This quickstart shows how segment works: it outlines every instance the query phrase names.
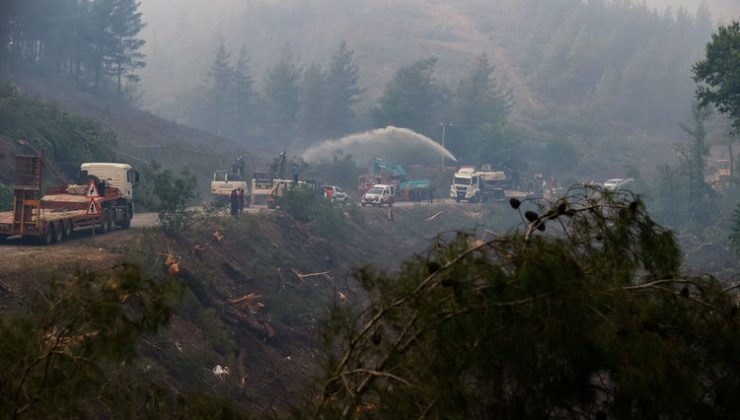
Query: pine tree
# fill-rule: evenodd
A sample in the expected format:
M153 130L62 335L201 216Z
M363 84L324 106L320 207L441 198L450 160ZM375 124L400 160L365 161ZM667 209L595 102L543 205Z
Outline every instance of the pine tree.
M142 13L138 11L140 3L133 0L116 0L111 11L110 20L110 29L111 43L109 55L105 59L106 64L115 80L117 96L121 99L123 91L123 79L130 83L138 82L140 78L136 71L146 66L145 55L139 51L146 44L144 40L138 37L139 32L147 25L142 21Z
M453 130L448 130L448 148L457 156L470 156L482 150L473 144L473 133L480 127L487 124L501 127L505 124L511 109L511 93L500 88L493 77L495 66L489 63L487 56L483 54L477 58L476 62L471 72L459 82L452 105L452 121L457 127ZM489 161L494 157L482 156L482 161Z
M339 48L332 57L328 69L326 79L326 95L324 109L324 118L327 134L334 136L347 133L351 129L355 115L353 107L360 99L363 90L358 86L359 80L359 70L354 61L354 51L348 49L346 43L342 41Z
M235 139L247 140L253 122L252 113L252 109L254 96L253 87L253 81L250 66L250 59L243 45L240 49L239 54L232 78L232 85L231 94L233 110L233 115L231 127L233 132L231 136Z
M139 80L136 70L144 67L143 54L139 51L145 42L137 36L145 25L142 21L142 14L137 10L140 4L132 0L94 0L90 7L91 29L90 36L92 48L92 66L94 70L94 90L98 93L104 76L110 76L115 79L117 96L121 97L123 90L123 78L133 83Z
M284 146L293 140L295 134L296 118L300 107L299 96L299 84L302 71L291 52L287 44L282 51L280 60L267 74L264 87L266 106L266 121L267 135L273 138L276 144Z
M303 74L300 86L300 108L298 116L298 120L299 136L304 142L308 143L319 138L327 133L324 119L326 110L325 106L330 100L326 97L329 95L327 85L327 77L320 65L312 64Z
M711 214L713 204L711 198L712 191L705 178L705 160L710 152L706 142L706 135L705 122L711 114L711 109L701 108L700 104L695 103L692 108L692 126L681 124L681 128L692 138L687 147L680 150L681 158L681 167L687 186L686 190L688 195L682 202L688 207L689 220L695 223L705 222Z
M694 80L697 82L696 95L702 106L715 105L720 112L728 114L733 124L733 134L740 134L740 22L733 22L729 25L720 27L717 33L712 34L712 40L706 47L706 57L693 65ZM734 177L733 146L733 138L728 136L728 150L730 158L730 174Z
M327 355L322 393L312 414L319 418L361 417L384 418L733 418L737 412L736 388L740 380L740 366L736 363L740 331L736 293L711 276L693 276L681 273L681 253L673 233L654 223L639 197L625 191L608 192L596 187L573 188L566 197L542 209L512 199L510 205L520 212L522 223L517 230L484 240L466 234L438 238L426 252L405 262L398 274L365 269L355 272L365 306L359 309L355 303L337 302L327 323L324 337Z
M230 63L231 55L226 48L222 40L221 41L209 73L210 81L210 96L209 101L211 105L211 111L213 116L211 130L218 135L222 135L226 132L229 116L230 89L234 72Z
M400 68L393 77L386 85L378 105L372 112L376 127L384 127L390 125L406 128L428 135L432 135L438 127L435 117L439 107L441 90L433 75L434 67L437 61L435 57L431 57Z

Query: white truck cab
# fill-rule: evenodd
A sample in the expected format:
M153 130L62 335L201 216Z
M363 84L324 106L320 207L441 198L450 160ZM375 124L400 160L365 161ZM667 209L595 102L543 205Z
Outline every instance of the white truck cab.
M129 164L117 163L83 163L80 168L82 172L95 176L109 185L120 190L122 197L129 201L133 201L133 188L139 183L139 174Z
M454 174L450 189L450 198L454 199L458 202L464 200L471 202L476 202L485 201L489 199L499 200L505 198L504 186L507 180L506 174L502 171L494 171L488 170L480 171L473 167L462 167Z
M395 200L396 192L396 186L391 184L377 184L372 187L362 196L361 201L362 206L368 205L379 206L386 204L390 207Z

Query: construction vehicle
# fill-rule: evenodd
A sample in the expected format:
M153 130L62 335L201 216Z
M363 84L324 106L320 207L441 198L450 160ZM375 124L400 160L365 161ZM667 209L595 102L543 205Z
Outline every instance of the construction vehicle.
M263 205L267 204L267 199L271 196L273 188L273 178L271 174L267 172L254 172L252 176L250 194L252 204L259 205Z
M507 184L507 178L504 171L479 170L476 167L466 166L461 168L454 174L450 189L450 197L454 199L458 202L465 200L473 203L491 200L502 200L506 198L505 191L505 187Z
M431 181L427 179L423 179L409 180L404 168L400 165L386 160L375 157L373 160L373 173L360 176L358 182L358 196L363 197L367 191L377 185L394 185L395 201L417 201L429 198L431 191Z
M17 156L15 182L13 193L13 207L11 211L0 212L0 238L19 237L37 237L45 244L62 241L70 237L73 231L83 229L95 229L99 233L106 233L117 227L125 229L129 227L134 214L133 189L139 179L138 173L128 164L118 163L85 163L81 165L80 183L48 188L47 194L42 196L44 154L40 156ZM91 190L95 190L95 195L90 195Z
M219 170L215 171L210 186L210 190L212 198L217 201L224 202L228 201L230 195L233 190L241 188L244 192L246 197L249 197L249 185L246 178L245 158L240 155L234 162L229 170ZM244 206L249 207L249 199Z

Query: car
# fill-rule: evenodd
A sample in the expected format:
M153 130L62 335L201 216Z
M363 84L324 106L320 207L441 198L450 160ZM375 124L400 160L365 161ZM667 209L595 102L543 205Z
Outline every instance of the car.
M323 194L325 198L329 199L332 203L345 205L348 201L348 195L341 187L331 185L323 186Z
M363 207L367 205L375 206L379 207L385 205L392 206L396 193L395 185L381 184L376 184L363 195L361 199L361 204Z
M620 178L615 178L609 179L604 183L604 189L610 191L614 191L625 187L632 183L633 179L631 178L624 179Z

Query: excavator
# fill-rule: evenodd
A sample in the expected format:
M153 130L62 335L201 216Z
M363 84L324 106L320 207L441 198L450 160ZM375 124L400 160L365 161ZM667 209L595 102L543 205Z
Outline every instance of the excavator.
M244 156L240 156L234 160L229 170L215 170L210 187L211 197L216 201L228 201L231 192L235 189L241 188L247 198L249 195L249 186L246 175L246 160ZM249 205L248 201L245 206Z

